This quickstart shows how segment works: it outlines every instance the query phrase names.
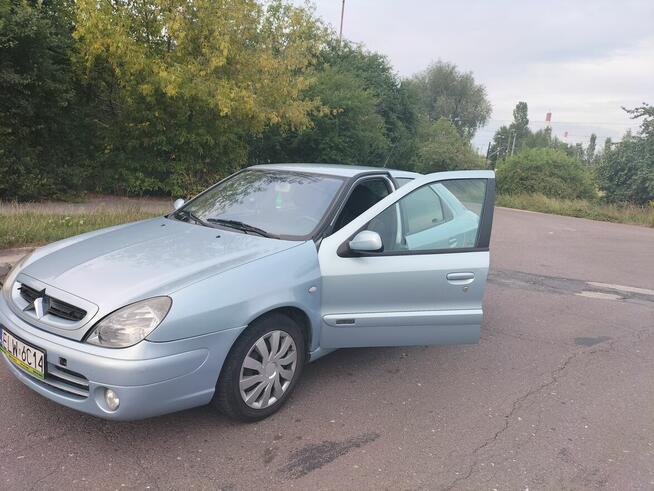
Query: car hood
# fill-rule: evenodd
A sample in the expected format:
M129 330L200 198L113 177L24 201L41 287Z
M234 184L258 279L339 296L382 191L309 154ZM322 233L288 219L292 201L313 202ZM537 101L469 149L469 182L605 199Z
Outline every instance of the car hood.
M22 270L22 274L91 302L99 306L101 311L119 307L137 300L156 295L167 294L207 277L295 246L298 242L272 239L228 230L205 227L161 217L89 234L38 250Z

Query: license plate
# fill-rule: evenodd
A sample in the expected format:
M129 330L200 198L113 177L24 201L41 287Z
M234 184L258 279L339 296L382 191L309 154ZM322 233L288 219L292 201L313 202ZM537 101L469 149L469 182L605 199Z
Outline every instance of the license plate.
M0 350L16 365L33 376L41 379L45 379L45 373L46 355L44 351L33 346L21 340L2 327L0 331L1 337Z

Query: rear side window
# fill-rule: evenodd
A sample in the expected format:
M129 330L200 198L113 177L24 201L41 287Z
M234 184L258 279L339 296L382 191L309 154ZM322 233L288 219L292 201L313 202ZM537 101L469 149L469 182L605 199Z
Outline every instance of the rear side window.
M441 199L431 186L423 186L405 197L401 204L402 211L405 215L406 229L407 234L414 234L430 228L437 224L447 221L452 215L448 208L444 205Z
M367 224L366 229L378 232L382 239L384 253L418 251L467 249L476 247L480 219L485 198L487 179L457 179L424 185L408 194L382 212Z

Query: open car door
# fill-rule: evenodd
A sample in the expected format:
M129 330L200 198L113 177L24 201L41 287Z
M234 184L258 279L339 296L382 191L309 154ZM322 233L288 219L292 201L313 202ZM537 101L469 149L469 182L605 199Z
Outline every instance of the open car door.
M495 176L493 171L457 171L429 174L405 185L373 206L347 225L322 241L320 245L319 259L322 276L321 348L470 343L478 342L483 315L482 304L489 265L489 247L495 197Z

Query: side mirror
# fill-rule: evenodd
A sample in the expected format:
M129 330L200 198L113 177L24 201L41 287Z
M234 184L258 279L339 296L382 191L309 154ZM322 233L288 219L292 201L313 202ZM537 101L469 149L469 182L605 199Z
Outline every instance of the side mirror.
M375 252L383 249L382 239L378 233L370 230L365 230L358 233L349 243L350 250L357 252Z
M174 210L178 210L179 209L185 204L185 200L181 198L179 198L175 200L173 204Z

